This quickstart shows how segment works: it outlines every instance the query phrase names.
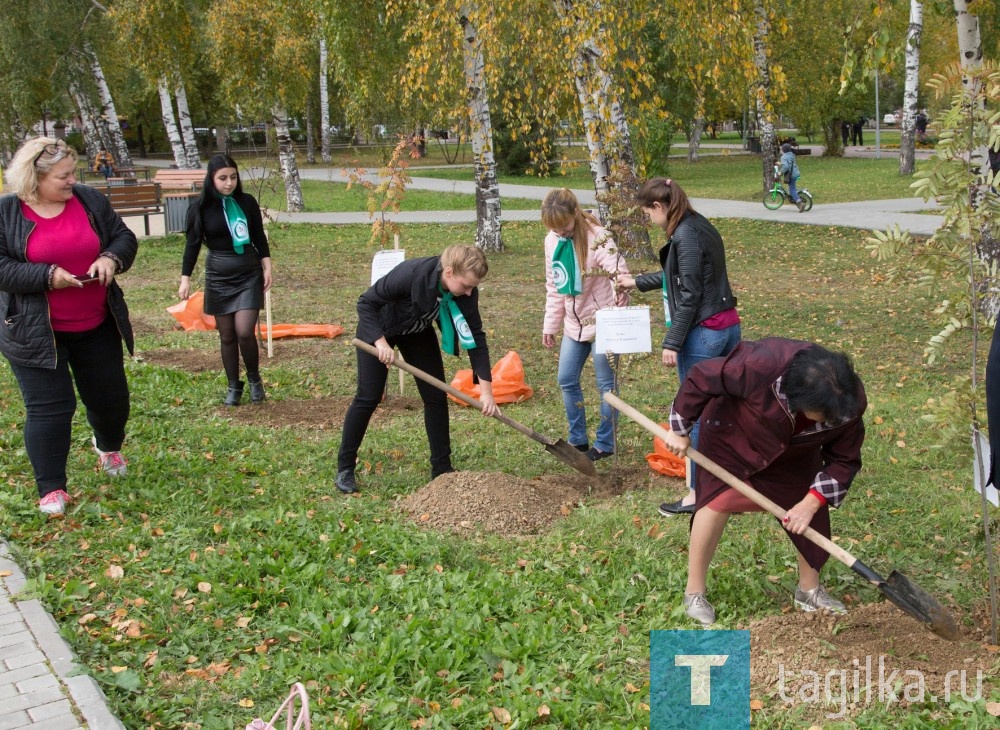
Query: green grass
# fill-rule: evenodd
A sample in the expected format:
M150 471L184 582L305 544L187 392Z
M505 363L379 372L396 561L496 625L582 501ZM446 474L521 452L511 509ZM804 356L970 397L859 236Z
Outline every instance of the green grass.
M364 212L368 205L367 191L361 185L353 185L349 190L346 183L311 180L302 180L301 185L306 212ZM435 192L408 188L399 209L409 211L475 210L475 196L468 194ZM271 186L265 182L261 189L260 201L262 206L280 210L286 208L284 185ZM539 201L519 198L505 198L502 203L506 209L535 209L539 207Z
M894 158L873 159L863 158L832 158L805 156L798 160L802 176L799 184L809 189L820 202L828 203L913 197L909 186L914 180L898 176L898 161ZM758 156L736 154L705 157L696 163L671 158L669 165L669 176L681 184L689 196L744 201L759 201L762 182L761 162ZM557 186L588 189L593 185L589 169L583 164L569 166L548 177L526 176L500 176L500 182L528 185ZM472 170L456 169L426 170L412 173L417 176L459 180L472 180ZM918 161L917 170L926 162Z
M679 609L686 571L687 524L658 518L654 506L681 493L679 481L650 476L650 485L603 502L591 500L536 539L465 538L420 530L396 510L393 501L424 486L429 472L419 410L374 422L362 449L359 498L343 499L333 487L339 431L239 425L219 413L225 382L221 370L190 373L138 361L127 364L134 407L126 449L129 477L110 483L94 471L85 418L78 412L69 464L72 491L80 497L63 520L46 520L37 513L34 484L21 441L22 403L8 368L0 371L0 479L0 528L29 577L29 592L43 601L128 728L241 728L252 716L272 710L294 680L307 682L316 728L498 727L491 708L505 708L519 727L640 728L648 725L648 631L690 627ZM940 431L920 418L969 366L969 344L960 335L938 366L921 363L922 345L937 328L925 316L934 302L909 279L887 285L865 249L863 232L751 221L720 221L747 339L776 334L811 339L852 353L869 392L864 466L833 528L873 568L899 567L934 594L955 602L965 622L986 603L984 550L966 448L936 448ZM491 272L482 287L482 306L494 359L511 348L520 352L535 397L506 411L544 433L563 435L565 424L552 353L541 347L544 232L539 224L506 224L506 253L491 255ZM354 302L368 281L368 227L272 226L275 321L356 324ZM769 519L747 516L728 529L708 578L723 629L787 608L795 577L785 569L794 556ZM183 242L180 236L144 241L134 269L122 277L142 351L190 347L217 358L216 333L177 333L163 307L173 302ZM276 357L262 369L272 401L330 396L347 400L354 389L354 353L346 339L276 342ZM530 476L563 470L544 450L497 422L456 407L451 430L457 468ZM983 702L927 710L870 707L845 727L986 727ZM678 384L653 356L632 356L622 364L621 396L647 413L664 413ZM409 226L402 237L410 257L474 238L473 226ZM619 440L621 466L642 471L652 438L623 418ZM833 560L824 571L824 581L869 603L883 597ZM754 720L755 728L795 727L824 719L771 708ZM588 401L595 399L591 376L584 377ZM996 697L995 679L986 677L986 694ZM657 310L656 295L637 298ZM448 359L450 372L468 362Z

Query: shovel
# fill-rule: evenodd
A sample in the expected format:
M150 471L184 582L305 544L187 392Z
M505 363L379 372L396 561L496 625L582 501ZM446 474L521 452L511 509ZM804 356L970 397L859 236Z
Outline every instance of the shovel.
M810 527L803 533L805 537L822 548L880 590L888 599L903 611L925 625L930 631L947 640L956 641L962 637L954 617L941 603L909 578L894 570L886 580L877 573L831 540L820 534ZM685 455L780 520L784 518L786 510L692 448L688 448ZM609 404L638 423L651 433L665 440L668 431L611 393L606 393L603 398Z
M501 413L494 417L532 439L544 445L545 449L559 460L578 471L588 476L597 476L595 464L581 452L561 439L551 439ZM393 363L399 368L472 406L482 411L482 402L419 369L397 358ZM359 349L377 357L378 352L376 348L354 337L351 343Z

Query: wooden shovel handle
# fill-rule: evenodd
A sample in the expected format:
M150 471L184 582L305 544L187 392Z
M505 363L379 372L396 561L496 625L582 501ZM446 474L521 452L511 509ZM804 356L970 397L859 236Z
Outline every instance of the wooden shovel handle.
M743 481L694 449L689 447L684 455L723 481L728 485L782 521L787 511ZM666 440L668 431L657 423L609 392L604 394L605 401L661 439ZM810 527L802 534L808 539L824 549L832 556L849 567L853 567L857 561L855 557L832 541Z
M481 411L484 405L479 400L459 390L429 374L400 359L395 358L393 364L397 367L430 384ZM545 445L550 445L555 442L545 437L526 426L503 414L499 413L493 417L527 436ZM352 338L352 345L377 358L378 353L377 349L371 345L356 338Z

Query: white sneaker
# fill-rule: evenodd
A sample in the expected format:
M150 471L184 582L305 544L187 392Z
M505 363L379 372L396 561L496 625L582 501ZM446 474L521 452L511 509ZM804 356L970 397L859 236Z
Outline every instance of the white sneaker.
M96 441L96 437L92 437L92 441L93 447L99 458L99 463L102 470L110 476L115 477L125 476L127 472L127 463L120 451L105 452L100 450L97 446Z
M715 622L715 612L714 608L706 599L704 593L684 594L683 602L688 616L704 625L709 625Z
M847 612L846 606L841 602L834 599L828 594L823 586L820 585L810 591L804 591L797 587L794 596L794 604L797 609L808 612L820 610L827 610L833 613L844 614Z
M65 510L65 505L71 499L65 490L57 490L47 494L39 500L39 510L45 514L63 514Z

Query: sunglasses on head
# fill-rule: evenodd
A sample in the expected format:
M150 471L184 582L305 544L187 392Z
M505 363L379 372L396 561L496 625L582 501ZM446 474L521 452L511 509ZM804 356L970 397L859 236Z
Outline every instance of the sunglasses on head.
M38 162L43 155L48 154L54 158L58 158L64 155L68 149L67 143L58 139L56 143L46 144L33 160L33 166L37 166Z

